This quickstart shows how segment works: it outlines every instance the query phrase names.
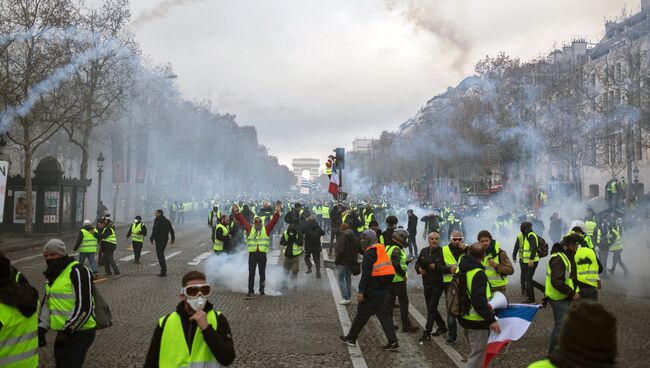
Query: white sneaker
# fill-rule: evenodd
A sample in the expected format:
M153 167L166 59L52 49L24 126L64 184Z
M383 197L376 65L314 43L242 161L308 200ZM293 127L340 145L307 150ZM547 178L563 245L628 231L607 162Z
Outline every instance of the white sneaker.
M340 301L339 304L344 305L350 304L350 300L344 299Z

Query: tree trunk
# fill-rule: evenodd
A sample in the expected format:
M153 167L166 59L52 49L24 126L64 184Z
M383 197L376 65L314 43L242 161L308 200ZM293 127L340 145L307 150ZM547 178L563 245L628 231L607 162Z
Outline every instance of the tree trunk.
M33 154L31 144L28 139L29 135L27 128L25 134L26 139L23 147L25 152L24 168L25 184L25 193L26 191L25 200L26 204L25 225L25 235L29 236L33 233L32 218L32 209L34 206L32 194L32 180L31 165Z

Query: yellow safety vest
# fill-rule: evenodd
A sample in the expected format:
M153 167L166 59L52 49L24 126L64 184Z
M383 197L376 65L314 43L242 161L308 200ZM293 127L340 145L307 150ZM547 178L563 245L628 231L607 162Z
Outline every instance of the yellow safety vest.
M563 300L569 297L567 295L563 294L553 287L551 280L551 268L550 264L553 257L560 257L565 266L565 284L571 288L575 290L573 283L573 281L570 276L571 272L571 264L568 258L565 254L561 252L557 252L550 257L546 272L545 289L545 295L550 299L554 301Z
M52 284L46 283L45 289L47 298L48 306L50 313L50 329L57 331L63 331L65 324L74 311L76 299L74 288L70 277L72 268L80 263L77 261L73 261L62 271ZM87 330L95 328L96 324L93 310L93 313L80 329Z
M485 272L480 268L476 268L471 270L466 273L467 290L468 296L471 299L472 282L475 275L480 272ZM485 319L479 315L475 310L473 306L471 306L470 311L465 315L461 317L466 320L473 321L482 321ZM486 295L488 302L492 296L489 282L486 285Z
M491 266L489 261L492 259L498 264L499 262L499 258L500 246L499 242L495 241L495 247L496 255L492 254L486 254L483 261L483 265L485 268L485 272L491 287L499 287L504 286L508 284L508 280L507 276L499 274L496 268Z
M596 287L598 286L598 281L599 279L597 258L594 249L580 246L574 257L576 265L577 281ZM590 263L583 263L584 259L590 261Z
M177 312L173 312L167 316L159 319L159 326L163 329L161 339L159 355L159 367L163 368L176 368L180 367L195 368L216 368L221 366L204 340L202 332L198 328L193 337L191 352L187 346L187 340L182 325L180 316ZM217 322L217 316L221 314L212 310L207 313L207 320L210 326L216 331L218 327Z
M115 235L115 231L112 227L108 226L102 230L102 234L106 231L110 231L110 235L106 238L103 238L102 241L112 244L117 245L117 240Z
M392 264L392 253L397 249L400 253L400 266L405 273L405 276L401 276L396 271L392 281L393 283L405 281L407 278L406 274L408 265L407 264L407 259L406 252L401 247L394 245L386 247L386 252Z
M262 230L258 231L253 227L251 229L247 239L247 248L248 252L254 252L259 251L263 253L267 253L270 242L270 238L266 231L266 229L263 225Z
M454 265L458 266L458 260L455 259L452 253L449 245L445 245L447 246L442 247L443 258L445 265L449 266ZM453 277L452 273L448 273L450 274L443 274L443 283L447 283L452 281ZM456 267L456 271L453 273L458 273L460 268Z
M83 236L81 244L80 243L79 253L95 253L97 250L98 239L93 235L98 233L94 228L92 232L82 227L81 231Z
M531 260L530 258L531 254L530 244L527 238L532 234L535 238L539 248L539 237L534 232L530 232L525 238L521 232L517 235L521 249L521 258L522 262L527 263ZM539 260L539 250L535 257L532 261L537 263Z
M615 240L613 244L614 245L611 245L609 249L611 252L618 251L623 249L623 244L622 237L620 231L614 228L611 229L615 236Z
M18 368L27 367L34 368L39 366L38 343L38 313L35 311L31 316L27 317L20 312L18 308L0 303L0 322L3 326L0 330L0 367L9 368ZM16 283L19 279L20 273L16 274Z
M330 208L326 206L323 206L321 210L323 219L330 219Z
M131 227L131 237L133 242L138 242L143 243L144 241L144 235L141 234L142 230L142 223L133 223Z
M220 240L215 237L213 243L213 250L216 251L223 251L224 247L224 243ZM214 229L215 235L217 229L222 229L222 232L223 236L227 236L229 234L229 230L226 226L221 223L219 223Z
M554 368L556 367L549 359L545 359L533 363L528 366L528 368Z
M302 247L301 245L297 243L293 243L292 246L292 253L293 257L301 255L303 252ZM283 235L285 242L289 243L288 242L288 232L285 231ZM285 254L287 244L283 249L282 254Z

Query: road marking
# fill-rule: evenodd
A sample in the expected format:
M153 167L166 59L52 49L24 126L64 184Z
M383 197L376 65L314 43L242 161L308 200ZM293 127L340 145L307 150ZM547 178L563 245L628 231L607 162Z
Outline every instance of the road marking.
M12 264L14 264L28 260L33 259L39 257L43 257L43 255L42 254L38 254L36 255L30 256L18 259L14 261L11 261Z
M201 243L199 246L201 247L205 245L207 243L203 242L205 243Z
M166 256L165 255L165 260L167 260L183 252L181 251L177 251L172 253L171 253ZM153 262L155 263L150 263L149 266L153 266L158 265L158 262Z
M347 311L344 305L339 304L342 298L337 282L335 280L335 276L333 270L326 268L325 270L329 281L332 294L338 314L340 323L344 334L345 334L350 330L351 324ZM347 346L348 350L354 368L367 368L367 364L362 352L358 340L355 347ZM322 250L323 259L328 259L327 252Z
M125 262L130 261L135 259L135 255L132 254L132 255L127 256L120 259L117 260L120 261ZM141 255L144 255L150 253L150 251L143 251L142 250Z
M440 336L431 336L433 341L436 343L457 367L465 367L466 363L460 353L455 349L450 346L445 344L445 340ZM415 308L413 304L409 304L409 311L414 318L420 326L424 329L426 326L426 318Z
M191 261L186 264L190 265L195 266L199 264L204 260L208 258L211 255L215 253L213 251L209 251L201 254Z

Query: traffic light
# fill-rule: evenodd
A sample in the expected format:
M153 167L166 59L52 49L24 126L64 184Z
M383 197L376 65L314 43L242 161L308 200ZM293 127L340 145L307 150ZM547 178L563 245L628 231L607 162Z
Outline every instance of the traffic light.
M336 164L339 169L343 169L345 168L344 163L345 165L345 149L340 147L334 149L336 161Z

